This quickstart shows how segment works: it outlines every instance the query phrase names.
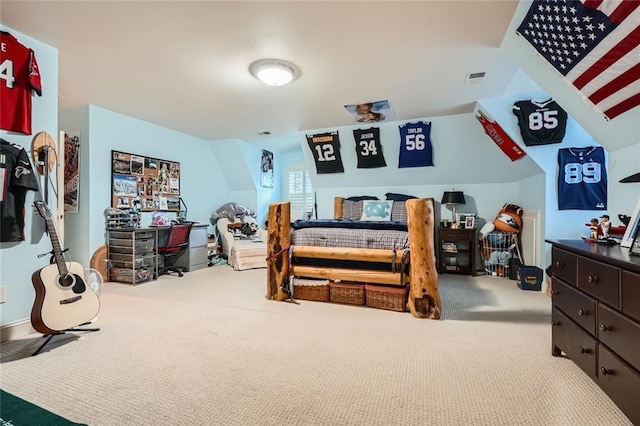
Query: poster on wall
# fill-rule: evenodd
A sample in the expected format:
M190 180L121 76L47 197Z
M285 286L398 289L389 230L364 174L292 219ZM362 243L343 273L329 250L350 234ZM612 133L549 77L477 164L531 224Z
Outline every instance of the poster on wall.
M65 132L64 143L64 213L78 213L79 207L79 169L80 155L79 151L80 143L80 131Z
M261 183L262 187L270 188L274 188L274 156L273 152L266 150L262 150L261 163Z
M362 123L362 122L369 123L373 122L390 121L396 120L395 119L394 113L388 100L384 100L374 101L365 103L344 105L345 108L354 120L354 121Z
M127 209L133 207L136 200L141 211L152 211L156 210L171 211L178 211L180 206L179 200L180 192L180 163L161 159L112 150L111 166L112 176L112 207Z

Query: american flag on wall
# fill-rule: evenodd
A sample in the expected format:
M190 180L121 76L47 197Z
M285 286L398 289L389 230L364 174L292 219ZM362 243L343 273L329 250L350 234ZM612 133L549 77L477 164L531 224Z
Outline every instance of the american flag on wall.
M596 106L607 118L611 119L640 104L640 0L535 0L517 31L522 36L555 68Z

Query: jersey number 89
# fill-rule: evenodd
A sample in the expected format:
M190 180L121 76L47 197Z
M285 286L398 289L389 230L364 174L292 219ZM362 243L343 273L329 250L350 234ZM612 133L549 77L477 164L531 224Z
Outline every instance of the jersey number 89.
M568 184L574 184L583 182L588 184L599 183L601 179L601 164L593 162L589 162L587 163L567 163L564 168L565 174L565 182Z

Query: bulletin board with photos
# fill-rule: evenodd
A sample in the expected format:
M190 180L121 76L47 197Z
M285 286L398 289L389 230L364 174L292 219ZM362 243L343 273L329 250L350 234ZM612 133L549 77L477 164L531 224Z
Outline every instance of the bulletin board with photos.
M134 200L140 200L138 207L141 211L178 211L180 207L179 197L180 193L180 163L118 151L112 150L111 163L112 179L112 198L111 207L125 209L134 208Z

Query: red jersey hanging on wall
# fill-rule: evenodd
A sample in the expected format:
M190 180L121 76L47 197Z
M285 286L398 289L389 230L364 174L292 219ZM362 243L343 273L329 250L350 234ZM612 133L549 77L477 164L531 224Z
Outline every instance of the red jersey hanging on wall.
M35 55L33 50L23 45L13 36L7 32L0 30L0 129L22 133L30 135L31 133L32 90L41 97L41 79Z

